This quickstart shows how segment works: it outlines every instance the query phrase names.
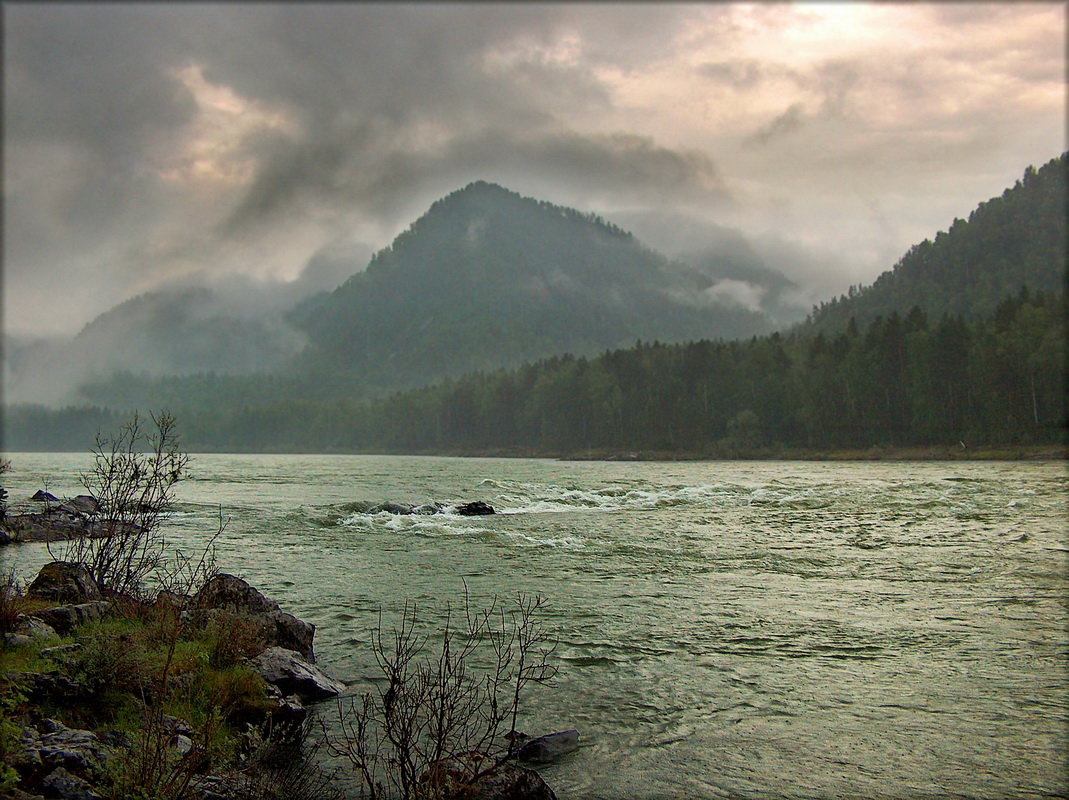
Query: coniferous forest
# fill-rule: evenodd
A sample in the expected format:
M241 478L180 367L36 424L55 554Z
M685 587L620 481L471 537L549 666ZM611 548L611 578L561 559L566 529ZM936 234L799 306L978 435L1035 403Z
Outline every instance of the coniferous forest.
M863 328L851 323L839 334L778 334L741 341L667 345L648 343L590 358L556 357L514 370L478 373L374 401L318 400L312 397L222 409L179 411L185 436L192 449L235 451L454 453L581 455L585 452L708 455L742 455L771 451L950 445L967 448L1061 443L1065 432L1065 309L1063 297L1023 293L1004 301L988 319L968 321L953 315L930 321L920 309L878 318ZM35 443L62 449L119 419L120 413L97 407L50 410L34 405L10 409L7 432L12 450Z

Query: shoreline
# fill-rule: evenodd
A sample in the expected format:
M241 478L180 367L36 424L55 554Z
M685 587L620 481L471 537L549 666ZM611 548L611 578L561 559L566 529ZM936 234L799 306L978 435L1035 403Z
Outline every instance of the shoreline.
M491 448L414 450L403 452L387 452L371 450L304 450L292 448L243 450L188 447L189 454L270 455L350 455L472 458L545 459L564 461L646 461L661 462L684 461L794 461L855 462L889 461L893 462L926 461L1069 461L1069 445L1022 445L988 446L963 449L957 446L942 445L938 446L919 446L852 448L763 448L747 450L712 450L690 451L603 449L545 450L522 448ZM78 450L40 449L25 449L1 453L6 457L20 453L81 453Z

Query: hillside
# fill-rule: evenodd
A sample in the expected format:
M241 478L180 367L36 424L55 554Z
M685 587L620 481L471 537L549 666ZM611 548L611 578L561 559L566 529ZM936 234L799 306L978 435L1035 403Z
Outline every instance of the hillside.
M302 359L305 372L336 376L339 372L384 386L411 386L449 375L501 367L560 353L589 354L634 343L636 339L677 341L700 338L737 338L772 330L769 317L717 292L717 274L672 262L641 245L633 236L591 215L523 197L496 185L478 181L438 201L388 248L375 255L365 272L356 274L336 290L310 298L295 309L289 319L309 336L310 345ZM731 275L737 283L747 276Z
M1022 179L1000 196L980 204L966 220L956 219L949 229L912 247L890 271L885 272L870 286L852 290L849 294L820 305L811 313L807 328L831 333L843 329L852 317L859 326L897 310L904 313L915 305L934 318L946 314L978 319L990 315L1003 300L1018 293L1023 286L1033 292L1060 294L1065 290L1067 257L1067 152L1037 170L1029 166Z
M277 321L277 315L257 311L242 313L212 290L200 286L152 291L126 300L91 321L74 338L10 347L5 358L5 391L8 402L71 398L90 382L108 383L116 372L135 374L141 379L208 373L238 375L280 370L304 345L303 337L295 330Z

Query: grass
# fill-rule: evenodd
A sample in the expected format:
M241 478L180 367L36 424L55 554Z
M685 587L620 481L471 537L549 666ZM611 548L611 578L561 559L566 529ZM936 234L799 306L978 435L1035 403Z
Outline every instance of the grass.
M271 707L263 679L242 661L262 645L262 630L246 616L220 613L201 626L184 623L170 606L123 606L117 615L85 624L67 636L33 640L23 645L0 647L0 700L6 725L15 732L33 716L56 716L70 726L121 732L133 747L116 765L112 778L115 797L142 797L148 800L182 800L189 774L182 780L183 771L220 769L234 763L241 747L239 726L266 713ZM9 673L56 673L79 687L74 696L26 700L27 687L5 677ZM194 753L181 760L168 745L172 732L163 715L182 719L193 729ZM14 620L16 613L29 613L54 604L28 601L11 590L4 601ZM50 656L41 654L46 648L74 644L78 647ZM0 760L0 782L11 780Z

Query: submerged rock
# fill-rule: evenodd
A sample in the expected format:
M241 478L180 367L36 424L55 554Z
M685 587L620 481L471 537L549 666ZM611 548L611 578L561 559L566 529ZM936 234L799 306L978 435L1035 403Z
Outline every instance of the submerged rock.
M31 542L49 542L75 539L84 537L95 538L105 537L125 532L135 532L139 527L128 521L90 518L77 511L58 506L43 512L9 515L0 522L0 530L6 535L0 538L0 544Z
M466 800L556 800L556 795L537 772L512 763L499 761L487 755L473 752L440 761L430 767L419 780L420 784L428 789L428 796L462 798Z
M413 509L412 513L418 515L431 515L441 513L445 507L442 503L433 502L417 506Z
M579 746L579 732L574 729L552 733L532 739L523 734L515 734L514 741L523 742L515 752L515 757L521 761L534 762L544 762L552 760L567 753L575 751Z
M390 502L386 502L371 507L368 513L389 513L399 515L410 515L414 513L414 507L410 505Z
M94 515L99 513L101 507L99 501L94 497L90 495L79 495L61 504L57 510L79 515Z

